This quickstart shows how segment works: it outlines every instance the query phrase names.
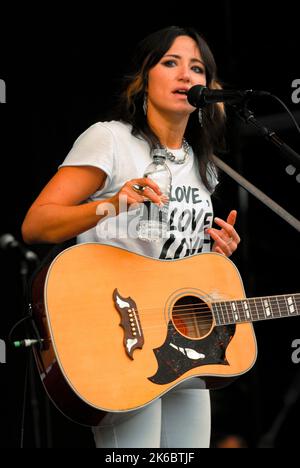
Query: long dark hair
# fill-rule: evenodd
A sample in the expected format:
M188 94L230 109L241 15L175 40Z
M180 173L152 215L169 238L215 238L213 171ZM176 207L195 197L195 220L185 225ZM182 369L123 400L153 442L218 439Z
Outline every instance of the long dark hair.
M149 144L153 148L161 145L159 140L149 126L143 108L143 103L148 81L149 70L157 64L170 48L177 37L182 36L190 36L196 43L201 53L206 69L207 88L217 89L222 88L217 78L217 69L214 57L205 39L193 28L183 28L175 26L171 26L152 33L138 44L132 63L132 71L124 79L124 90L120 96L118 102L111 115L111 119L123 121L132 125L132 134L144 138ZM200 176L207 189L211 190L208 174L209 168L213 167L212 162L213 153L222 145L225 115L223 106L219 104L206 106L203 116L203 127L200 127L197 112L192 113L189 119L185 134L186 139L192 147L199 163Z

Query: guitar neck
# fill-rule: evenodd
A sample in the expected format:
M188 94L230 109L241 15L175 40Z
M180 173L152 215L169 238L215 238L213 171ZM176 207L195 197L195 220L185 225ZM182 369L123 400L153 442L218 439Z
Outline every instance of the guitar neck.
M266 320L277 319L287 317L291 317L300 315L300 294L296 294L292 295L266 297L245 299L237 301L216 302L212 304L212 310L215 320L217 326L233 324L256 322Z

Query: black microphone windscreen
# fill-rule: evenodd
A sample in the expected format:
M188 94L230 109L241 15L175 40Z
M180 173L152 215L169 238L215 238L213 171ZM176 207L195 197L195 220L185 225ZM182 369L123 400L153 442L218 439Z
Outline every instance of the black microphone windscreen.
M187 96L188 101L193 107L197 107L202 104L200 103L204 104L203 95L204 90L208 89L207 88L201 85L195 85L188 91Z

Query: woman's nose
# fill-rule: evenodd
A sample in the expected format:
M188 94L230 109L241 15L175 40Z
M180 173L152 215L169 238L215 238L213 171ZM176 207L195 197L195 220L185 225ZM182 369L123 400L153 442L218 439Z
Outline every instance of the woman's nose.
M180 68L179 75L179 79L184 81L187 82L191 80L191 73L189 67L183 66Z

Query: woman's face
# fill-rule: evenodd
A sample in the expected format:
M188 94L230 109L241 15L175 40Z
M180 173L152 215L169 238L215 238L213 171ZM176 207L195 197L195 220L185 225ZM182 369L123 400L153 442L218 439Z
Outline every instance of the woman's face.
M193 86L198 84L206 86L206 73L205 68L201 54L195 41L188 36L180 36L176 38L171 47L162 58L157 65L152 68L149 72L148 81L148 112L153 111L167 113L175 113L184 115L188 115L196 109L190 105L187 100L186 92Z

